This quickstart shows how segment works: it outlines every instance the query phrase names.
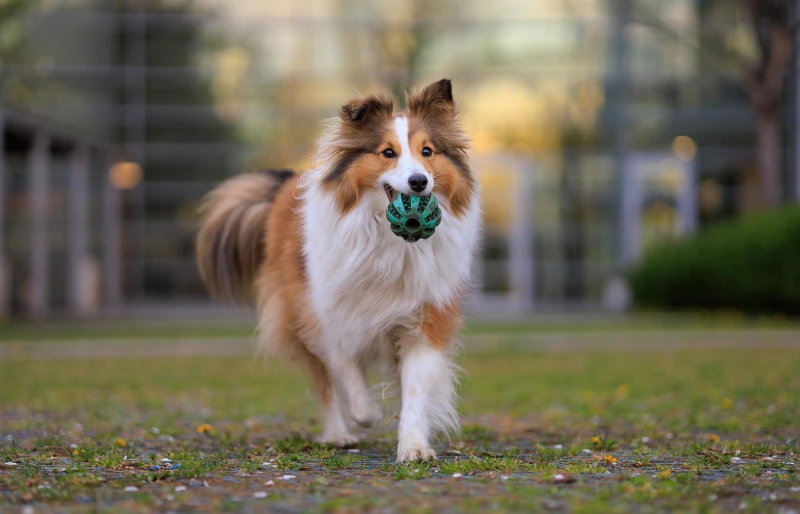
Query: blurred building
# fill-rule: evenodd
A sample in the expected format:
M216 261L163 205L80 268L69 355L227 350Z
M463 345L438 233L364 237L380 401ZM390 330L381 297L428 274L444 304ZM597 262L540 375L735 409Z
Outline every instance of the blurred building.
M65 312L74 315L98 314L102 305L109 307L118 305L120 299L119 280L119 238L120 216L118 193L103 179L110 162L108 144L94 138L78 127L5 107L0 112L0 246L0 314L23 313L35 318L43 318L54 312Z
M625 0L372 2L365 0L202 0L11 0L0 11L0 103L4 109L36 120L36 130L62 127L95 146L87 170L89 223L80 252L96 269L96 304L207 304L192 257L197 200L223 177L259 166L307 168L322 121L354 93L388 89L398 95L410 86L449 76L474 145L476 168L483 186L488 230L483 259L476 272L482 285L473 307L483 309L559 309L624 304L619 277L647 245L694 231L697 225L734 215L742 209L754 160L755 119L739 77L743 63L735 57L752 51L754 44L732 2L704 0L629 1ZM16 314L31 311L27 262L45 270L39 298L51 313L68 308L71 283L61 278L60 252L69 255L72 233L59 231L44 246L25 240L32 225L62 222L57 161L73 162L76 140L53 140L47 175L46 219L31 220L35 175L24 162L13 123L5 128L6 164L0 171L0 251L7 277L0 292ZM44 249L48 259L33 254Z

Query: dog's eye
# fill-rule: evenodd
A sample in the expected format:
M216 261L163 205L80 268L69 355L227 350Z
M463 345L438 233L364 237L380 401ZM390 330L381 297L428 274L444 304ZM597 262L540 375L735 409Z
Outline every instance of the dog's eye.
M432 149L428 147L424 147L422 150L422 155L425 157L429 157L433 155L433 153Z
M389 158L394 158L396 155L394 151L390 148L388 148L381 152L384 157Z

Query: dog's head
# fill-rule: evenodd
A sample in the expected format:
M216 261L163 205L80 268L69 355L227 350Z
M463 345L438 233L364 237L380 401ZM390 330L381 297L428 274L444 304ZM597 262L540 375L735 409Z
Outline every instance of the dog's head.
M320 153L327 156L328 163L319 179L324 192L335 196L337 204L344 215L362 202L368 202L378 212L388 204L398 192L414 195L435 194L447 211L455 216L460 216L469 207L475 185L467 154L469 141L459 124L450 80L444 79L429 85L421 90L406 93L408 111L395 115L392 99L379 95L354 99L343 106L320 144Z

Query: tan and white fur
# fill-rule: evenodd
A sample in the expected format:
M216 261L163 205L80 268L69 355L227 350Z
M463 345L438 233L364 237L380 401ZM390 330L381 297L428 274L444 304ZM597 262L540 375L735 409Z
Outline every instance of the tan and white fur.
M459 125L450 80L441 80L407 96L408 111L395 115L392 100L379 96L353 99L342 107L337 117L329 121L318 145L316 166L299 177L285 171L242 174L223 183L204 200L197 249L200 271L212 295L236 299L254 298L258 308L259 347L272 355L288 355L302 363L310 374L324 415L321 441L343 447L357 442L354 426L370 427L381 418L381 411L367 384L367 369L378 367L401 391L397 460L403 462L436 458L432 437L457 429L454 353L462 303L468 288L481 225L479 190L467 157L468 139ZM442 221L431 238L410 244L392 233L384 211L395 193L436 195L442 209Z

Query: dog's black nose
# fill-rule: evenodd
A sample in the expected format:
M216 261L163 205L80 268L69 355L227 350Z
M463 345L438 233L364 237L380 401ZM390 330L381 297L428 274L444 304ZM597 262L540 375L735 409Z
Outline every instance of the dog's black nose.
M416 192L420 192L424 191L428 183L428 178L421 174L414 174L409 178L408 182L411 189Z

